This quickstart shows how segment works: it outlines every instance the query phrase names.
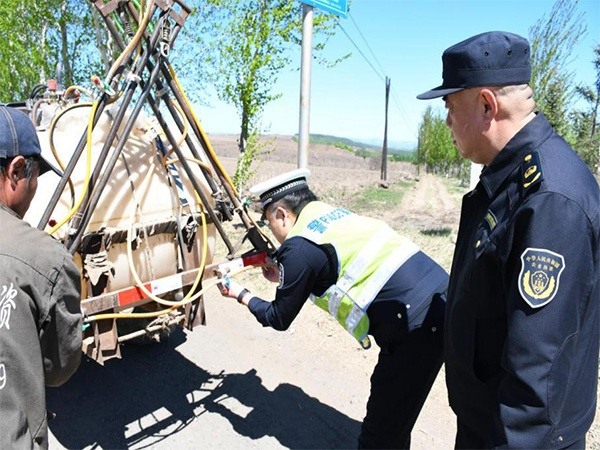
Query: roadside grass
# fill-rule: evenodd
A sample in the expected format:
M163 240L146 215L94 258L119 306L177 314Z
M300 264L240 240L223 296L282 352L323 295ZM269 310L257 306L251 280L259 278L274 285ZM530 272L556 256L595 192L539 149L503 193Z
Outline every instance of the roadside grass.
M368 186L358 193L354 193L341 201L341 205L358 214L369 215L374 211L379 210L387 210L397 208L400 204L406 192L416 185L415 181L400 181L389 184L388 188L383 188L379 186Z
M446 187L449 194L453 196L457 196L461 197L466 194L469 190L468 182L455 178L438 177L443 183Z

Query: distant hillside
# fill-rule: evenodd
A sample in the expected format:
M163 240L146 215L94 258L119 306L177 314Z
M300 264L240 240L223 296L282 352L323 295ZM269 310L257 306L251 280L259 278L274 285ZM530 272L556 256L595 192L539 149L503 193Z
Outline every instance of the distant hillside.
M351 139L328 135L318 134L310 134L310 144L316 144L329 145L352 152L360 156L371 156L374 154L381 154L382 146L374 145L356 141ZM413 149L405 149L395 148L388 146L388 154L391 159L406 160L412 160L415 153ZM293 137L294 142L298 140L298 134Z

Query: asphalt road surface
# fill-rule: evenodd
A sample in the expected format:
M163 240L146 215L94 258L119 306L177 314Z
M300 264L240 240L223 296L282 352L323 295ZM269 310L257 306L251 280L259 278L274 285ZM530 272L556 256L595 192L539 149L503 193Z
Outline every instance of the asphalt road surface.
M251 449L342 449L355 448L369 390L369 379L379 349L362 350L347 333L314 305L307 303L290 329L283 333L261 326L246 309L230 299L224 299L215 291L206 296L207 324L191 332L180 331L173 334L164 342L147 346L125 345L122 349L122 359L109 361L103 366L85 358L76 374L64 386L47 390L48 407L57 417L50 422L50 448L155 449ZM413 432L413 449L452 449L455 419L448 407L442 380L440 375Z

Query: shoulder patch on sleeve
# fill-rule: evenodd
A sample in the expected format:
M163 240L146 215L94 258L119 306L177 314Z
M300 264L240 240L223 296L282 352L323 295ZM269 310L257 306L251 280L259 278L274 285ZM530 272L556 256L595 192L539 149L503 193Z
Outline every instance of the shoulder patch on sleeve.
M283 286L284 282L284 268L282 264L280 262L278 265L279 279L279 283L278 288L280 288Z
M524 162L521 166L522 188L525 193L528 190L533 186L539 183L544 179L537 151L533 151L524 158Z
M558 291L560 278L565 266L564 256L546 249L528 248L521 254L521 259L522 265L518 280L518 286L520 294L527 304L533 308L539 308L549 303L555 296Z

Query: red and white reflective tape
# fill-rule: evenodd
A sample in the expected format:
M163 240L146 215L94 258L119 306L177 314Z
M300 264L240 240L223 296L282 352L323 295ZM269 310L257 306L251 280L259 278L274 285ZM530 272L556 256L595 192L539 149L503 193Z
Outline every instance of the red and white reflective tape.
M269 263L266 252L260 252L237 258L228 262L223 263L218 266L219 270L224 273L237 272L245 267L259 265L264 265Z
M219 269L224 273L236 272L248 266L263 265L270 263L266 252L260 252L237 258L233 260L219 265ZM176 290L181 289L184 285L182 273L169 276L143 284L144 288L152 294L156 296ZM117 292L118 300L118 306L121 307L146 299L149 297L143 289L137 286Z
M183 278L181 274L177 274L152 281L143 285L151 294L156 296L179 289L183 287ZM140 287L137 286L118 292L118 300L119 306L124 306L148 298L148 295Z

